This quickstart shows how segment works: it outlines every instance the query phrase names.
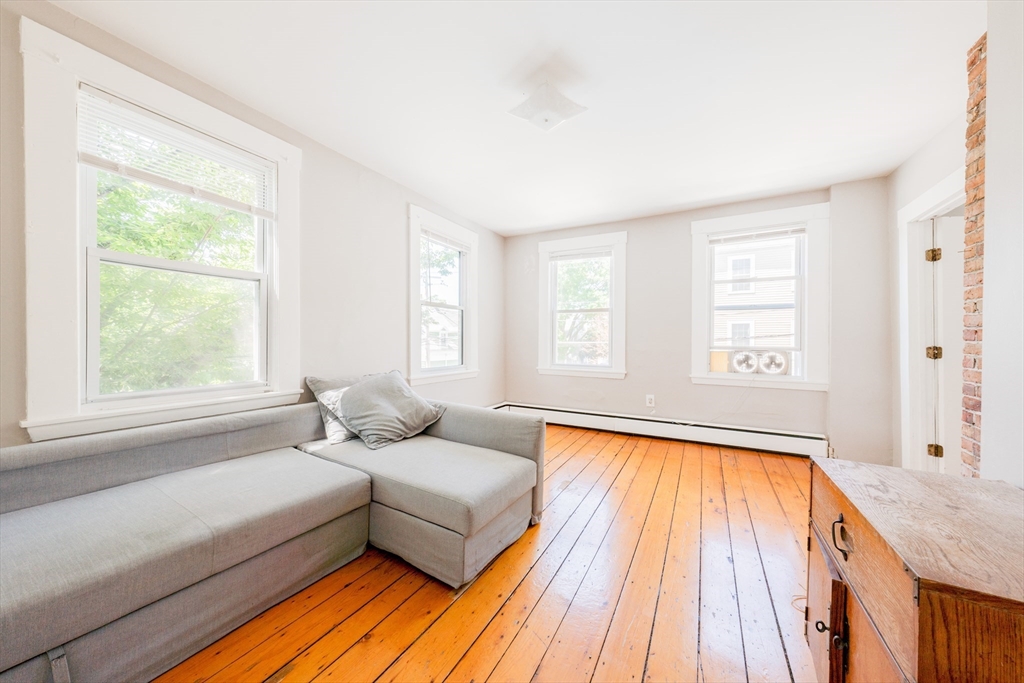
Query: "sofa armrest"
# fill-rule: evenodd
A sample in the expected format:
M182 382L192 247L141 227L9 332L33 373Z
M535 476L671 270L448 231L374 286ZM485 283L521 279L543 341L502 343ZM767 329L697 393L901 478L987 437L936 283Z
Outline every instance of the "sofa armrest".
M442 417L426 429L424 433L433 437L508 453L533 460L537 468L537 482L534 489L531 524L539 523L543 508L544 452L546 426L544 418L451 403L438 403L446 408Z

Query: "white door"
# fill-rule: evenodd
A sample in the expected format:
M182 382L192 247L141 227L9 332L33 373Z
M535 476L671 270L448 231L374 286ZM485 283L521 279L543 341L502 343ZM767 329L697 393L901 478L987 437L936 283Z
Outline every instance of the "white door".
M909 434L912 452L904 460L905 465L918 469L959 475L963 344L963 254L964 244L963 219L962 215L937 217L936 219L909 224L908 253L910 345L909 371L911 394ZM926 353L928 346L941 348L941 359L929 359ZM928 261L925 254L928 249L941 249L940 260ZM942 457L928 456L929 445L942 446Z

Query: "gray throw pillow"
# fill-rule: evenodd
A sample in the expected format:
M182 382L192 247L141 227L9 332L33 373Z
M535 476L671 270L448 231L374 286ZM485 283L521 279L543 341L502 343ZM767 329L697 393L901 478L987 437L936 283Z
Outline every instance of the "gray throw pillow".
M439 419L444 411L444 407L431 404L413 392L398 370L385 374L372 376L348 388L340 397L341 420L348 429L358 435L370 449L375 450L419 433Z
M340 399L347 389L359 381L355 379L337 379L331 380L312 377L306 377L306 383L314 394L318 403L328 441L332 444L340 443L357 437L357 435L346 428L340 418L341 414Z

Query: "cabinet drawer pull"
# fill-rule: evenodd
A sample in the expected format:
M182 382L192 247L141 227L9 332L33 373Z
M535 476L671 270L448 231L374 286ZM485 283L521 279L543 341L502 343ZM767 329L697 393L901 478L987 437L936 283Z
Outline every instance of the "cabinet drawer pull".
M832 523L831 532L833 545L842 555L844 561L848 561L848 555L850 551L839 546L837 542L836 531L836 526L844 523L844 517L842 513L840 513L838 519Z
M837 650L842 650L848 646L848 641L844 639L839 635L834 635L832 641L833 647Z
M822 620L816 621L814 626L816 630L820 633L822 633L830 629L828 627Z

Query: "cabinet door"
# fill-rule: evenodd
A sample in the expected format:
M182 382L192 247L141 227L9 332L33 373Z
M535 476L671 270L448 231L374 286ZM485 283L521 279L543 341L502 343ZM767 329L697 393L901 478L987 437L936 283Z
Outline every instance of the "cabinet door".
M810 530L810 543L807 584L808 588L805 634L811 652L817 678L819 682L844 683L844 657L846 645L846 611L847 589L828 551L824 547L817 530L812 523Z

